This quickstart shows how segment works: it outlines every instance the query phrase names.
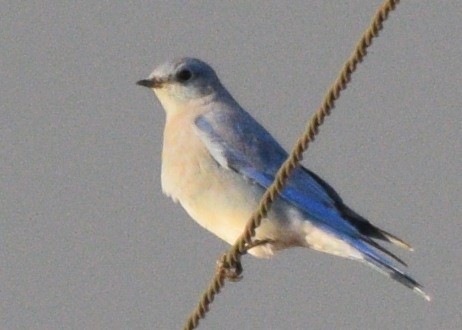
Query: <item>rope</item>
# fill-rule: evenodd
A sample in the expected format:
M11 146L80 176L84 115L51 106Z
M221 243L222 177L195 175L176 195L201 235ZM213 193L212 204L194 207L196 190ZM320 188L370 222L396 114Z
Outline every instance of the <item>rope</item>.
M357 66L367 54L367 49L372 43L373 38L378 37L378 33L383 27L383 23L387 18L389 13L394 9L400 0L385 0L376 12L369 27L363 34L356 46L354 51L344 65L337 79L327 92L321 105L316 112L310 119L303 135L299 138L290 155L278 171L274 181L265 192L258 206L247 223L244 231L232 247L222 258L219 262L216 273L209 285L202 295L196 308L189 317L184 326L185 330L195 329L199 324L199 320L204 317L215 297L223 288L226 278L237 279L242 271L240 259L248 250L247 246L252 244L252 238L255 234L255 230L266 216L274 200L281 192L284 185L295 168L298 167L304 153L308 148L309 144L319 132L319 127L323 124L325 117L329 115L341 93L347 86L351 79L351 75L355 71ZM235 274L230 273L230 269L235 269Z

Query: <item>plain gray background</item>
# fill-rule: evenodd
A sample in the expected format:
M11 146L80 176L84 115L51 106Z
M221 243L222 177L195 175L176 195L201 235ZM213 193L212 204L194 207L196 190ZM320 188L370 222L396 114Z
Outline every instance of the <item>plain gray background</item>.
M191 55L210 62L233 95L289 149L295 142L381 1L232 1L149 1L130 2L2 1L0 15L1 184L0 197L0 329L179 329L214 273L215 261L229 246L194 223L179 206L160 193L160 158L164 113L153 94L134 83L148 75L156 65L173 57ZM304 164L331 183L351 207L381 227L413 243L415 253L392 249L409 263L409 270L434 299L430 304L402 286L359 263L301 249L285 251L270 261L244 257L244 281L227 285L200 326L204 329L460 329L462 325L461 199L462 47L462 1L412 1L400 3L372 48L305 157Z

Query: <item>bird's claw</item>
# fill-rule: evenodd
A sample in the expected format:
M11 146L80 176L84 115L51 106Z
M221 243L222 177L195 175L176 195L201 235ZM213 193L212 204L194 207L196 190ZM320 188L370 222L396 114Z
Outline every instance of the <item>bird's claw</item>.
M226 260L226 255L225 255L217 261L216 270L217 273L221 273L223 277L227 279L232 282L237 282L243 279L243 274L242 276L243 269L242 264L240 260L234 262L234 265L230 265ZM272 241L268 239L262 240L256 240L245 245L244 252L243 254L245 254L251 249L258 246L270 243Z
M240 261L236 261L235 265L233 266L229 265L224 261L224 257L218 260L217 261L216 272L221 274L227 279L232 282L236 282L240 281L243 277L242 275L243 269L242 265Z

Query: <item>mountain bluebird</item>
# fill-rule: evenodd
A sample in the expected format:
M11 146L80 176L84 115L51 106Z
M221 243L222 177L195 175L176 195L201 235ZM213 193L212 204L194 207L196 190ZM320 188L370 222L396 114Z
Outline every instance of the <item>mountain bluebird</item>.
M190 58L183 58L162 64L154 70L148 79L140 80L137 84L152 89L166 112L162 158L161 182L164 193L179 203L196 222L228 243L233 244L242 232L251 214L256 208L265 190L274 180L275 174L288 155L276 140L248 113L239 105L221 83L213 69L201 60ZM374 239L385 241L410 250L410 246L399 238L375 226L344 204L337 192L325 180L300 165L294 172L281 194L276 200L267 216L256 230L255 239L266 243L251 248L248 252L257 257L269 257L279 250L292 247L306 247L319 251L364 262L415 291L428 300L429 296L423 292L422 286L396 266L395 262L403 263L400 259L377 243Z

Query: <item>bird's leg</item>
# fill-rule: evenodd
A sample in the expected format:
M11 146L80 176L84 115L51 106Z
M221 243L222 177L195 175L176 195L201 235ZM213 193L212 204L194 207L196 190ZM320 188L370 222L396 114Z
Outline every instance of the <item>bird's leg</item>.
M244 254L248 253L249 250L255 247L274 242L270 239L263 239L261 240L255 240L251 242L246 244L244 251Z

